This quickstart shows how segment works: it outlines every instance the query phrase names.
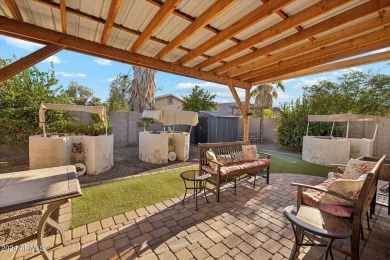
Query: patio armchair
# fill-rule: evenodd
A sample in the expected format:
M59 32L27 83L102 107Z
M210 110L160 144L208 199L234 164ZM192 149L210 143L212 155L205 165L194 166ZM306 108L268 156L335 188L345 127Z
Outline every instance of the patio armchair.
M354 249L350 252L352 259L359 259L360 234L362 230L362 220L367 213L376 191L379 174L386 156L385 154L378 162L370 162L351 159L346 166L344 173L333 172L329 173L328 178L321 184L314 186L304 184L294 183L292 185L298 187L297 191L291 193L296 197L298 209L302 205L307 205L338 217L349 217L352 226L351 247ZM341 165L334 165L335 169Z

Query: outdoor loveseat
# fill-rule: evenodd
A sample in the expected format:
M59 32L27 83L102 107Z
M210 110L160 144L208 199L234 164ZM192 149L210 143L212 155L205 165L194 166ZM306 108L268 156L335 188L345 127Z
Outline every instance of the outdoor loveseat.
M264 172L266 179L266 183L269 184L269 172L271 160L271 154L261 153L266 155L266 159L258 159L258 153L255 145L250 145L250 141L240 141L236 142L214 143L198 143L199 163L199 172L208 173L213 176L206 181L216 186L216 201L219 202L220 188L222 182L234 181L234 187L236 190L236 179L241 176L246 174L254 177L254 181L256 181L256 174Z
M346 254L350 254L352 259L359 259L359 240L361 232L363 218L367 213L371 203L375 203L374 199L377 188L377 184L380 171L386 156L385 154L378 162L367 161L363 161L356 159L350 159L342 175L338 171L339 165L334 165L334 172L330 172L327 179L319 185L313 186L296 183L291 184L298 187L298 191L292 193L297 199L297 204L298 208L302 205L308 205L312 207L317 208L332 215L340 217L347 217L351 219L352 230L351 245L352 251Z

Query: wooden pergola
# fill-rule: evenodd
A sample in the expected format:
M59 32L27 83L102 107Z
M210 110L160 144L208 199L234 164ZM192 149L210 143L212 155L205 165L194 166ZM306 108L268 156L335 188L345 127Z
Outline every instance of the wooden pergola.
M386 60L390 60L390 50L358 58L340 61L342 59L385 48L390 46L390 0L384 0L194 0L47 0L0 0L0 34L43 44L44 47L0 70L0 82L64 49L126 63L227 85L244 117L244 140L248 139L248 120L250 89L252 85ZM236 88L245 89L245 105L241 104Z

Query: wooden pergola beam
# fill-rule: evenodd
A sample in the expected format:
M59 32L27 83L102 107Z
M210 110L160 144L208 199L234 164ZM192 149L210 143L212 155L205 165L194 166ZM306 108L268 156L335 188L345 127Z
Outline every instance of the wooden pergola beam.
M314 51L303 55L283 60L277 63L251 71L247 73L243 74L236 78L241 80L255 78L264 74L274 71L283 69L288 70L288 68L297 66L297 64L303 63L308 61L322 58L326 56L330 55L350 49L356 48L365 44L385 39L390 37L390 27L385 27L385 28L363 35L326 47Z
M244 132L243 136L244 140L248 140L249 138L249 120L250 102L251 93L250 95L250 89L246 89L245 92L245 111L246 113L244 117Z
M322 58L308 61L309 62L302 63L292 67L288 70L282 69L275 71L270 72L249 80L253 84L258 84L262 83L269 82L270 79L278 77L286 77L283 75L295 72L306 69L311 67L320 65L331 62L365 53L388 47L390 46L390 38L385 38L385 39L360 46L355 48L332 54Z
M230 7L238 1L236 0L231 0L227 1L218 1L215 3L205 11L193 22L185 29L180 33L161 50L159 52L154 58L162 59L170 53L193 35L203 29L207 24L224 11Z
M66 11L66 0L60 0L60 12L61 18L62 32L66 34L67 32L67 25L66 14L67 16Z
M61 50L65 48L64 47L60 45L54 44L50 44L16 61L1 69L0 70L0 82L2 82L22 71L43 60L47 58Z
M203 43L181 58L179 59L178 63L183 65L187 63L197 57L226 40L227 40L242 31L256 23L266 18L276 11L280 9L291 2L291 0L283 0L279 1L269 1L253 11L247 15L220 32L217 35Z
M110 9L109 7L109 12L108 12L105 24L101 37L101 42L102 44L106 44L110 33L114 24L114 22L120 7L122 2L122 0L111 0Z
M140 49L144 44L152 35L159 27L168 17L175 9L180 3L183 0L167 0L160 9L157 13L152 19L140 36L138 38L129 51L137 53Z
M295 27L303 23L320 15L325 14L337 7L345 4L349 1L341 0L333 0L331 1L325 0L311 6L294 15L289 17L285 20L272 26L265 30L252 36L238 44L229 48L226 50L214 56L207 60L202 62L195 67L197 69L203 69L220 61L244 50L250 47L273 37L276 36L285 31Z
M26 39L30 41L52 43L64 46L66 49L116 61L127 63L176 74L200 79L223 84L233 84L238 87L246 89L251 87L250 83L244 82L214 74L193 69L138 54L133 53L91 41L79 38L33 25L19 22L14 20L3 17L0 17L0 33L2 33L12 37Z
M386 8L390 7L390 1L384 0L373 0L351 9L314 25L294 34L272 43L246 55L242 56L227 63L215 69L211 70L211 72L220 73L229 69L239 66L252 60L286 47L287 46L291 45L310 38L317 35L336 28L354 21L360 18L370 15Z
M271 82L284 80L294 78L310 75L322 73L331 71L344 69L353 67L372 63L376 63L390 60L390 51L382 52L366 56L333 63L312 67L294 72L286 74L272 78L267 79L267 82ZM260 83L262 82L257 82Z
M72 14L93 21L100 24L105 24L106 22L104 19L97 17L91 15L69 7L67 7L66 12ZM121 31L129 33L135 35L139 36L142 34L139 31L125 27L119 24L113 23L113 27ZM60 9L60 5L54 2L53 2L46 0L32 0L34 1L48 6L52 8L59 9ZM162 44L167 45L169 42L153 36L149 39L151 40ZM186 52L190 52L190 49L186 48L182 46L179 46L178 49L179 49ZM210 56L203 54L202 57L209 58Z
M19 9L17 5L15 0L5 0L5 2L14 19L19 21L23 21L23 18Z
M252 72L256 70L261 73L259 70L261 67L266 66L284 59L287 57L292 57L303 54L304 52L308 52L314 49L322 47L328 44L335 43L361 33L362 32L369 31L390 24L390 12L388 14L382 17L373 18L359 23L350 27L346 28L330 34L323 37L312 42L306 43L279 53L274 54L263 59L240 67L236 69L228 71L225 75L232 77L239 75L239 79L245 78L243 74L248 72Z

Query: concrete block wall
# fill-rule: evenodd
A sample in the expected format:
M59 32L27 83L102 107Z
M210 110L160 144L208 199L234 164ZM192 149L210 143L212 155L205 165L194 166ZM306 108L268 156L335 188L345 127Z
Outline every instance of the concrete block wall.
M278 119L276 118L264 118L263 121L263 142L272 142L270 143L276 142L276 138L275 129ZM261 136L260 135L260 118L250 118L249 121L249 135ZM239 121L239 125L238 129L239 133L243 133L243 129L244 121L241 117Z

